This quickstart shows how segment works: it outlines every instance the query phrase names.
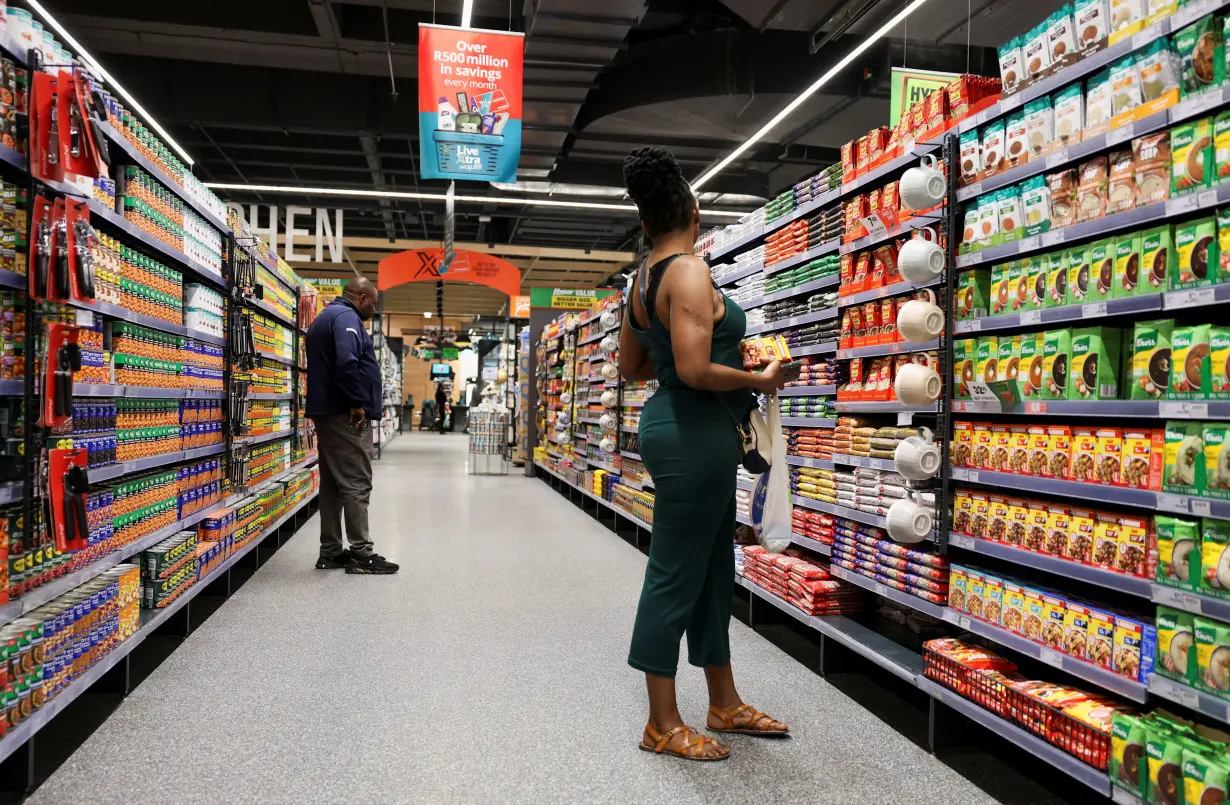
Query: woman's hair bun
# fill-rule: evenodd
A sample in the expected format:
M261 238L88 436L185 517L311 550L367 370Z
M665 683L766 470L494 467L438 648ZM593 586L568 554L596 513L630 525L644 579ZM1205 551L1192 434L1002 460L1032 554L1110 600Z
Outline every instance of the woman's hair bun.
M623 163L624 184L631 199L637 206L641 219L650 238L683 228L690 223L694 198L678 163L667 149L655 146L644 146L633 150Z

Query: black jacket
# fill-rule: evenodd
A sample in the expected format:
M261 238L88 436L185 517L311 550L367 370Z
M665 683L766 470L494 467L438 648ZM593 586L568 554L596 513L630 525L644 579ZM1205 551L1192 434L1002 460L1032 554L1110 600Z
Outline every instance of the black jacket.
M306 339L308 370L306 415L312 418L348 413L351 408L364 408L368 419L379 420L382 415L382 386L380 369L367 328L354 305L342 296L329 303L317 317L309 329Z

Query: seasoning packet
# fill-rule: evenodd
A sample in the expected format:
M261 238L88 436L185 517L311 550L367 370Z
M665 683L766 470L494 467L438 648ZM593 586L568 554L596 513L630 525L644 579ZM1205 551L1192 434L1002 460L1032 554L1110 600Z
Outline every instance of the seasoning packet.
M1180 82L1180 70L1178 58L1170 48L1168 40L1164 37L1155 40L1136 56L1136 64L1139 75L1141 94L1144 102L1155 101L1178 89Z
M1002 87L1002 94L1007 95L1016 91L1021 81L1025 76L1021 37L1016 37L1004 44L998 50Z
M1034 160L1051 152L1055 133L1054 120L1054 112L1049 97L1043 97L1025 105L1025 124L1029 158Z
M1052 215L1051 201L1052 192L1048 186L1046 177L1036 176L1027 180L1020 185L1025 226L1044 231L1049 228ZM1066 208L1070 209L1070 202L1065 204Z
M1206 117L1175 126L1170 133L1171 152L1172 156L1171 189L1172 196L1207 188L1211 182L1214 161L1212 120Z
M1084 136L1086 138L1102 133L1108 130L1113 113L1111 73L1108 68L1087 79L1085 86L1085 116L1086 128Z
M1076 169L1067 169L1048 175L1046 180L1050 193L1050 228L1054 229L1069 226L1077 221L1077 199L1079 183Z
M1083 222L1099 219L1106 214L1108 173L1108 160L1106 156L1099 156L1081 164L1079 170L1079 184L1077 190L1077 222Z
M1107 0L1077 0L1074 4L1074 25L1077 41L1077 47L1083 49L1102 41L1108 36L1108 15Z
M1110 77L1112 93L1111 104L1111 114L1115 117L1131 111L1140 105L1142 101L1140 77L1134 55L1128 55L1113 64L1110 69Z
M961 185L976 182L982 169L981 158L981 145L976 129L961 133L959 142L961 167L960 176Z
M1166 200L1170 194L1170 166L1171 158L1170 133L1165 131L1139 137L1132 141L1133 160L1135 165L1137 194L1135 206L1140 207Z
M1135 205L1136 194L1135 175L1135 166L1131 148L1111 152L1108 157L1109 165L1108 195L1106 213L1111 214L1131 210Z
M1224 84L1226 72L1226 59L1223 29L1216 15L1208 15L1172 35L1171 42L1179 63L1181 89L1184 97L1198 93L1210 87Z
M1005 125L1003 120L999 120L985 127L982 131L982 158L983 172L985 176L990 176L1002 171L1005 154Z
M1054 119L1055 139L1060 147L1080 142L1084 125L1084 98L1080 84L1069 85L1054 95Z
M1005 151L1006 157L1004 167L1008 168L1015 167L1026 162L1029 158L1030 149L1027 135L1026 116L1024 111L1019 110L1008 114L1005 123Z

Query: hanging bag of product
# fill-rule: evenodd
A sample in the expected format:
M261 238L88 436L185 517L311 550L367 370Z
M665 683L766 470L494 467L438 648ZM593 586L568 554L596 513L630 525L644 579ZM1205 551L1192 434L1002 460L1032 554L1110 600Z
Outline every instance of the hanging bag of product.
M753 529L759 543L771 552L780 553L790 546L792 534L792 504L790 494L789 466L786 462L786 443L782 431L778 398L776 393L765 395L765 428L759 439L758 447L769 461L769 468L759 476L753 494L751 509Z

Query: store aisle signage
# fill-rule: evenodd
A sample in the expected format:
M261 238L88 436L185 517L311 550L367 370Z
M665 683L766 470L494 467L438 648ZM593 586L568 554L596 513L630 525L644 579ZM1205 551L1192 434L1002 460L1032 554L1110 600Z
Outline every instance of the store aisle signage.
M510 318L517 319L524 319L530 317L531 303L531 297L527 295L517 295L512 298L510 307L511 311Z
M599 301L617 292L613 289L589 289L531 288L531 306L537 308L576 309L587 309Z
M424 179L442 179L515 182L521 144L522 94L524 37L523 33L468 29L430 24L419 24L419 101L421 173Z
M890 128L896 127L904 110L908 109L915 103L933 92L946 86L959 77L961 74L923 70L913 70L894 66L891 71L890 100Z
M292 205L285 208L285 238L279 238L279 206L266 204L266 225L261 227L261 205L255 204L250 205L246 214L243 205L229 201L226 206L244 220L252 234L263 241L274 253L278 253L280 243L284 248L282 255L287 262L323 262L326 247L331 262L341 264L343 260L344 215L342 209L312 208ZM314 220L314 233L300 225L308 219ZM305 246L305 242L311 233L313 237L312 247ZM296 247L313 249L310 251L296 251Z
M456 249L454 259L445 274L441 269L445 251L440 248L403 251L389 256L381 260L378 267L378 287L381 291L406 283L443 280L485 285L496 289L511 297L516 296L520 290L521 272L515 265L491 254Z
M347 280L335 278L305 278L305 280L313 285L317 291L316 302L316 313L319 314L328 304L341 295L344 285Z

